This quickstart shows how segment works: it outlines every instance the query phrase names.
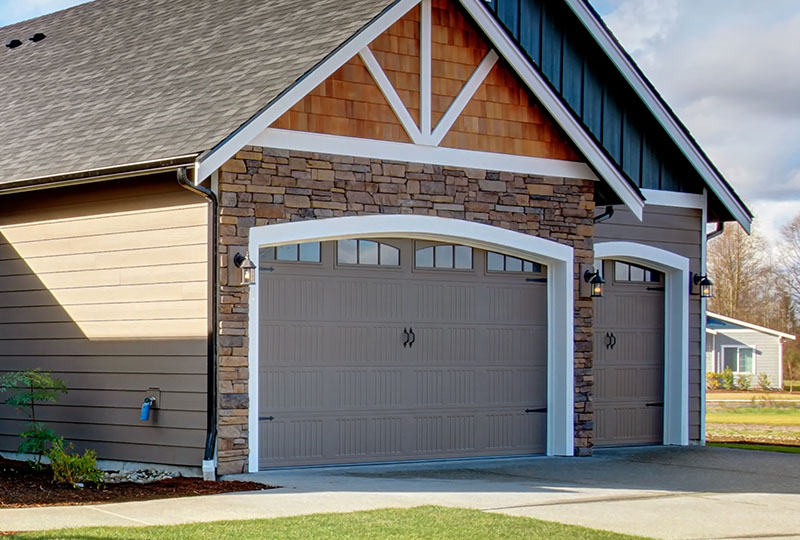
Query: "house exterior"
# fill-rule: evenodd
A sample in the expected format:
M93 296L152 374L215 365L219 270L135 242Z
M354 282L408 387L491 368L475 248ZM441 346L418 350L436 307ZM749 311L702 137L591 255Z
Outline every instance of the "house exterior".
M65 379L71 392L56 405L42 407L42 419L67 438L105 458L205 467L223 474L280 466L528 454L589 456L594 446L702 443L705 307L692 278L705 273L706 224L736 222L749 230L750 212L587 4L580 0L356 0L352 2L100 0L1 29L4 42L40 31L47 38L3 51L0 75L8 97L0 103L0 117L9 135L0 160L0 369L42 367ZM24 419L1 410L0 448L12 450ZM605 278L605 295L593 299L588 280L596 274ZM147 397L157 398L150 419L139 421L140 406ZM254 285L242 283L248 259L256 265Z
M753 387L757 386L760 374L766 374L773 388L783 389L783 344L788 340L795 340L796 336L763 327L708 311L706 326L706 364L711 372L722 373L729 367L735 375L750 375Z

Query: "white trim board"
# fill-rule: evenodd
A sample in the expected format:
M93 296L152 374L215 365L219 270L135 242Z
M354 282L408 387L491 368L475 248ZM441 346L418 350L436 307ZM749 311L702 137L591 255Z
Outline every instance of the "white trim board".
M591 168L585 163L551 159L511 155L402 143L287 130L268 127L249 144L269 148L324 153L408 162L501 171L543 176L599 180Z
M547 264L547 311L548 319L547 342L547 455L572 456L574 452L574 378L573 251L571 247L548 240L488 225L447 218L413 215L370 215L321 219L254 227L250 229L249 250L252 255L258 253L260 247L315 241L330 241L345 238L393 238L401 237L436 241L455 242L481 249L499 252ZM249 302L249 426L249 471L259 471L258 387L259 343L259 285L250 287Z
M646 189L642 189L641 191L645 199L645 204L650 205L676 207L699 209L705 210L707 202L705 194L696 194L677 192Z
M644 203L637 188L631 185L547 84L480 0L459 0L503 58L507 59L512 68L586 158L591 166L609 185L636 217L641 221ZM201 160L197 182L201 182L243 147L249 144L264 146L260 141L271 124L348 60L356 55L373 40L417 4L421 0L399 0L392 8L369 24L268 107ZM342 155L353 155L355 151L365 158L366 150L352 148ZM497 154L495 160L526 157ZM430 22L423 14L421 27L422 33L427 33L424 26ZM309 151L337 153L320 146ZM421 79L421 87L427 84L424 75ZM426 130L424 126L419 136L424 138ZM421 60L421 68L425 67L426 57ZM476 168L487 169L489 165L481 165ZM436 136L443 135L439 131L433 130ZM434 141L433 134L428 142ZM419 158L411 161L421 162Z
M749 234L752 221L747 208L737 200L731 190L706 157L668 109L663 101L652 89L608 30L597 18L583 0L566 0L567 4L583 24L644 102L673 140L704 179L709 187Z
M689 353L689 298L688 293L689 273L689 259L671 252L650 246L631 242L603 242L594 245L595 259L613 259L647 266L665 273L664 405L664 421L663 444L668 445L689 445L688 389L689 379L688 373Z
M732 328L721 328L716 330L721 332L752 330L792 340L796 340L796 336L778 331L743 321L708 311L705 313L709 317L715 318L725 322L745 327L740 329Z

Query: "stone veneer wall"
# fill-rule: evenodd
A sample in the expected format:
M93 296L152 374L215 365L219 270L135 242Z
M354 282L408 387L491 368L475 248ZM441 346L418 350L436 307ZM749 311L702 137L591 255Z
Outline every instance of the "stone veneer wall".
M350 215L401 213L431 215L480 222L553 240L573 247L575 259L575 433L576 455L590 455L592 443L592 300L578 297L578 269L580 264L593 264L593 234L594 186L592 181L530 176L508 173L338 156L247 147L222 167L219 179L219 214L221 298L219 324L219 397L218 470L221 475L247 471L248 447L248 427L248 290L241 286L228 284L228 252L242 249L247 244L250 227L282 222Z

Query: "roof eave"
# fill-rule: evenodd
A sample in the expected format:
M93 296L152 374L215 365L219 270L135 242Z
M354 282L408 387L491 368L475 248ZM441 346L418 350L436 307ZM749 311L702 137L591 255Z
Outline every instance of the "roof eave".
M658 94L629 55L627 54L596 12L582 0L564 0L628 82L706 183L709 188L742 227L749 233L751 229L753 214L735 192L699 147L665 102Z
M715 313L708 311L706 313L708 317L714 318L726 322L744 327L748 329L754 330L773 335L783 338L792 340L796 340L796 336L786 333L764 327Z

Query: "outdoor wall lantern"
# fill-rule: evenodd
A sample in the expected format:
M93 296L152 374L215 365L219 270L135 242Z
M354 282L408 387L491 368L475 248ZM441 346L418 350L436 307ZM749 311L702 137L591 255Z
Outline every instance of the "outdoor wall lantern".
M692 284L698 288L699 294L701 298L708 298L713 297L713 282L709 279L707 275L693 274L692 279Z
M241 271L241 285L251 285L255 283L256 279L256 267L250 259L249 257L249 253L244 254L238 253L234 256L234 263Z
M599 270L593 270L586 269L583 275L584 281L590 285L590 297L594 298L603 296L603 287L605 280L601 276Z

